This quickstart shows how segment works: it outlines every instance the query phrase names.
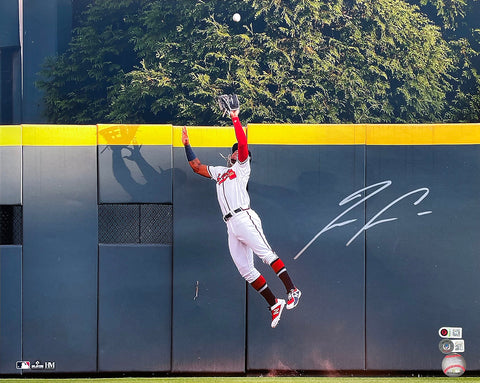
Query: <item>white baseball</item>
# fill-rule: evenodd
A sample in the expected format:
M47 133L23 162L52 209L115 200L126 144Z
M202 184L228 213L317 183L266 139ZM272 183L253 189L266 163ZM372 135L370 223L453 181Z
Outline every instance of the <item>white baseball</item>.
M241 19L241 17L239 13L235 13L232 18L234 20L232 21L239 22Z

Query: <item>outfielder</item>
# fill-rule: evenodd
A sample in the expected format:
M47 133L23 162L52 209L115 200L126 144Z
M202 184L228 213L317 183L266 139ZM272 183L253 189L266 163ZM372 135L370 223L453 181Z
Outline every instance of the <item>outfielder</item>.
M247 186L250 175L250 155L246 136L238 116L239 107L236 95L224 95L219 98L220 107L225 112L229 112L232 119L237 141L232 147L232 153L228 158L228 166L208 166L201 163L191 148L186 127L182 128L182 141L185 147L187 159L194 172L215 181L218 201L227 227L229 248L231 256L242 277L265 298L269 305L272 317L271 328L276 327L285 307L292 310L298 303L302 292L294 285L282 261L271 248L264 235L260 219L256 212L250 207L250 199L247 190ZM285 286L287 293L287 302L283 299L277 299L267 284L265 279L254 266L253 252L265 263L270 265Z

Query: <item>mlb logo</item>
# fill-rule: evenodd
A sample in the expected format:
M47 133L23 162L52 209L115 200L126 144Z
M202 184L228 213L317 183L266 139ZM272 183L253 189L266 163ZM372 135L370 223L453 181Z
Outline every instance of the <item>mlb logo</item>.
M29 369L31 368L30 363L29 361L17 361L16 364L16 369L23 369L21 370Z

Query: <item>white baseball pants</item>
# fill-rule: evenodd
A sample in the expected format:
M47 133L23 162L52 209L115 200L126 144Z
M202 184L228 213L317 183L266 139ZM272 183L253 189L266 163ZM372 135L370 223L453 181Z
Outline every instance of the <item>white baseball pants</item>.
M228 242L231 256L240 274L247 282L252 283L260 276L260 272L254 267L254 263L253 252L265 263L269 265L278 258L269 245L264 235L260 218L254 210L248 209L234 215L226 222L228 234Z

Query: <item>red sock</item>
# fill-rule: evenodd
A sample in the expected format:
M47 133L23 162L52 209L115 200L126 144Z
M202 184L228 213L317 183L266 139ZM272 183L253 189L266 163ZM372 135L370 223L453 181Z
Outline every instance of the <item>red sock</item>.
M278 258L270 264L270 265L274 271L281 280L283 283L285 287L287 292L295 288L295 287L289 275L283 262L280 258Z
M268 286L264 277L260 275L255 281L251 283L252 287L260 293L265 299L271 308L276 302L276 299L272 292Z

